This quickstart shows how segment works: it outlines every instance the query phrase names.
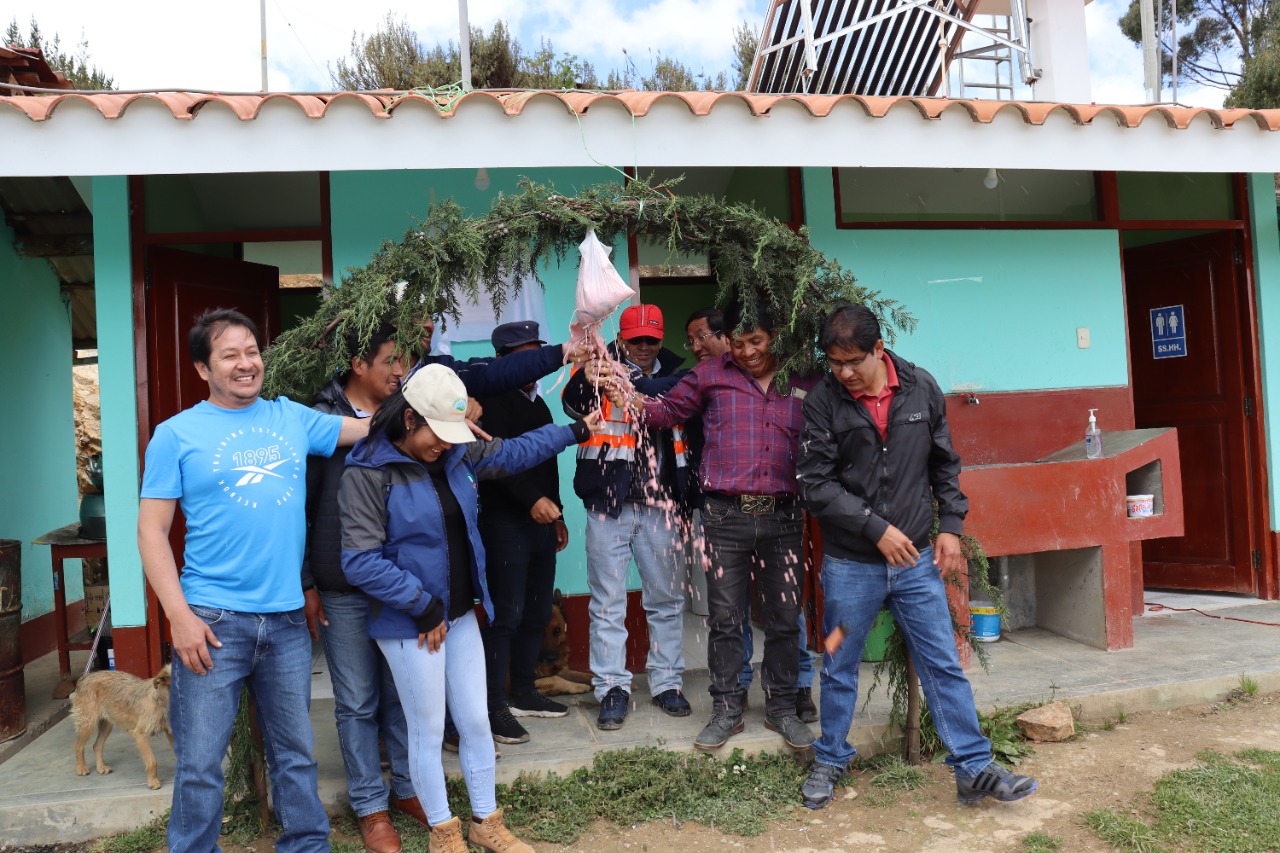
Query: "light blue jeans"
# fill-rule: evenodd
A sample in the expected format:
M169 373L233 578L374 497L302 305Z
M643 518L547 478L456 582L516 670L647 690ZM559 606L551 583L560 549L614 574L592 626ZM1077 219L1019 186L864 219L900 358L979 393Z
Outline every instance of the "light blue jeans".
M887 605L902 633L915 664L934 724L949 753L946 763L954 767L958 777L975 777L992 759L991 744L981 731L970 685L960 666L944 584L933 561L933 550L927 547L913 566L896 569L883 562L867 563L824 557L821 581L825 600L824 635L843 622L848 635L834 656L825 653L821 673L821 735L814 745L817 762L845 768L857 751L846 742L856 708L859 663L869 632L882 605Z
M417 646L417 639L382 639L376 640L393 673L408 728L411 777L430 824L434 826L451 819L441 755L447 706L460 737L459 756L473 814L484 818L496 810L494 746L489 726L484 650L476 617L473 610L449 625L442 647L434 653Z
M796 684L797 689L812 687L816 674L816 670L813 664L813 657L808 648L807 627L804 609L801 607L797 621L799 635L798 646L798 670ZM751 663L751 659L754 653L754 638L750 618L750 604L749 599L744 609L747 615L743 627L743 666L739 681L746 690L754 680L754 670Z
M406 723L390 669L368 632L369 600L363 593L353 591L344 593L319 592L329 624L320 628L334 694L336 723L346 776L349 801L358 818L388 809L388 787L383 777L379 753L379 737L383 742L391 771L391 793L397 800L415 796L409 770Z
M618 520L601 513L587 512L586 545L588 568L590 631L590 659L595 697L600 701L613 687L621 687L630 694L632 677L626 666L626 645L627 573L633 555L640 574L643 606L646 612L649 632L647 667L650 694L656 696L670 689L682 689L683 660L682 639L684 598L683 581L684 570L680 554L678 518L672 513L654 506L626 502Z
M271 799L283 831L275 847L281 853L311 853L330 850L328 818L318 797L317 766L313 756L313 733L310 720L311 641L302 609L281 613L243 613L192 605L191 610L208 625L222 645L208 649L213 665L205 675L196 675L177 659L173 660L170 703L170 720L177 760L168 830L168 848L175 853L206 853L217 850L223 812L223 765L243 685L249 686L256 703L272 785Z

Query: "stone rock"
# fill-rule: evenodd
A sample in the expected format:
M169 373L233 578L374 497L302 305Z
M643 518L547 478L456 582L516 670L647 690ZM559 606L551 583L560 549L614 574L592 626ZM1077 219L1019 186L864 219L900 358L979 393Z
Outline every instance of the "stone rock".
M1015 722L1021 728L1028 739L1040 742L1060 742L1068 739L1075 734L1073 716L1071 710L1064 702L1057 701L1027 711L1018 717Z

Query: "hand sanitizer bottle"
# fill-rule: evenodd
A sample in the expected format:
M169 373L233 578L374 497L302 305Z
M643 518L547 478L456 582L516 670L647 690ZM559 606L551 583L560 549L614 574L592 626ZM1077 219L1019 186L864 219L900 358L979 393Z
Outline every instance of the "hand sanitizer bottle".
M1090 414L1087 427L1085 433L1085 445L1086 457L1092 459L1097 458L1101 458L1103 454L1101 431L1098 427L1095 414L1097 408L1089 409Z

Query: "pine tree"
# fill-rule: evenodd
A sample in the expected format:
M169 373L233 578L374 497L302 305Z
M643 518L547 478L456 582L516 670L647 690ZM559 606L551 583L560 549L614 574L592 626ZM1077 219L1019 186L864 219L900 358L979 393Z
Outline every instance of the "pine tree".
M51 38L44 36L35 17L31 18L29 31L24 37L15 16L6 29L3 44L17 47L40 50L51 69L64 75L76 89L93 90L108 90L114 88L114 80L103 71L90 64L87 38L83 32L75 55L63 52L59 35L55 33Z

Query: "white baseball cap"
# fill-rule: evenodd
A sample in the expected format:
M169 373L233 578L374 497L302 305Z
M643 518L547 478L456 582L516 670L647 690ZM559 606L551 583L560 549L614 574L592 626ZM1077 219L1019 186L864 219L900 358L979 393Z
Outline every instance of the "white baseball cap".
M468 395L464 384L454 371L440 364L427 364L414 372L405 380L402 391L406 400L415 411L424 418L437 437L452 444L462 444L474 441L475 437L465 422Z

